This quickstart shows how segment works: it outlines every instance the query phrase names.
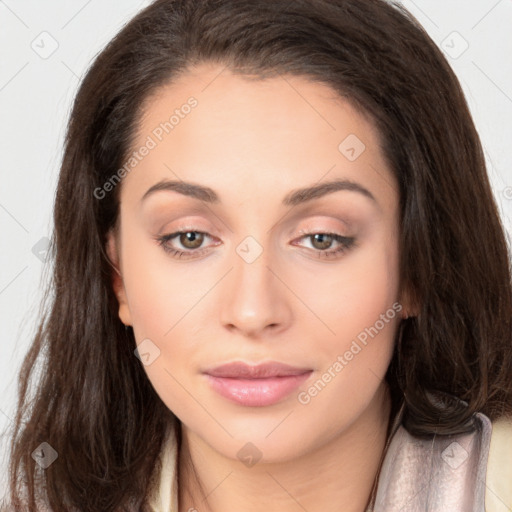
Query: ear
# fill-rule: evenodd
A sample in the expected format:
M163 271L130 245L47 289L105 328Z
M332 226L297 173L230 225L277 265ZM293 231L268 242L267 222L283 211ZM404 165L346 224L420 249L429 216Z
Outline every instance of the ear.
M108 256L112 265L112 284L113 290L117 298L119 305L118 315L122 323L126 325L132 325L130 312L123 280L120 269L120 265L119 242L114 230L110 230L107 236L107 244L106 248Z

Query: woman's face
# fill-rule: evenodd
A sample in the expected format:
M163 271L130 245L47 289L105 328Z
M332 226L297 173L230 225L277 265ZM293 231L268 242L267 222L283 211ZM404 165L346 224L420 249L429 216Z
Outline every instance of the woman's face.
M121 321L132 326L146 374L159 396L181 421L188 433L228 457L235 458L242 446L269 461L286 460L303 454L356 427L383 400L384 376L391 358L396 330L405 306L399 296L398 251L398 195L396 182L382 155L376 128L326 86L297 77L284 76L263 81L239 77L219 67L200 65L149 100L121 184L119 234L109 239L109 250L123 277L114 279ZM229 371L224 378L212 378L213 368L235 361L253 365L275 361L293 367L291 377L275 367L271 378L253 374L251 381Z

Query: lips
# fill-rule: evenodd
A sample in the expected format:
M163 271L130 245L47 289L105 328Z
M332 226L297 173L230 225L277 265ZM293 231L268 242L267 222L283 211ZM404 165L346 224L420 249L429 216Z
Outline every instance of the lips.
M204 372L209 384L213 390L223 397L242 406L257 407L268 406L279 402L288 396L294 390L309 378L313 370L306 368L299 368L276 362L270 362L257 365L248 365L242 362L233 362L210 369Z
M232 362L214 368L204 372L214 377L248 379L261 379L275 377L297 376L312 370L308 368L299 368L277 362L271 362L255 365L251 365L241 362Z

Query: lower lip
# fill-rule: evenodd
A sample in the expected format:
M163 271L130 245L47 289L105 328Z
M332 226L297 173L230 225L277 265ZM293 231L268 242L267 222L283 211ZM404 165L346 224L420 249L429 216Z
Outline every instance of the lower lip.
M222 396L232 401L244 406L266 406L274 404L278 402L287 396L311 376L312 371L299 375L267 378L255 379L224 378L207 375L210 384L214 390Z

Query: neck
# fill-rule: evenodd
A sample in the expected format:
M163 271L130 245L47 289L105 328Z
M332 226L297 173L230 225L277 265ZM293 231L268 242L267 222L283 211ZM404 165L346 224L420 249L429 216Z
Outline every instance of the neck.
M183 433L179 461L179 512L233 512L241 510L248 512L296 512L302 509L311 512L338 512L341 508L346 512L364 512L368 506L382 460L391 408L391 400L387 384L383 384L367 408L350 426L323 444L316 450L300 457L277 463L259 463L251 467L246 467L237 460L226 458L196 436L182 425Z

